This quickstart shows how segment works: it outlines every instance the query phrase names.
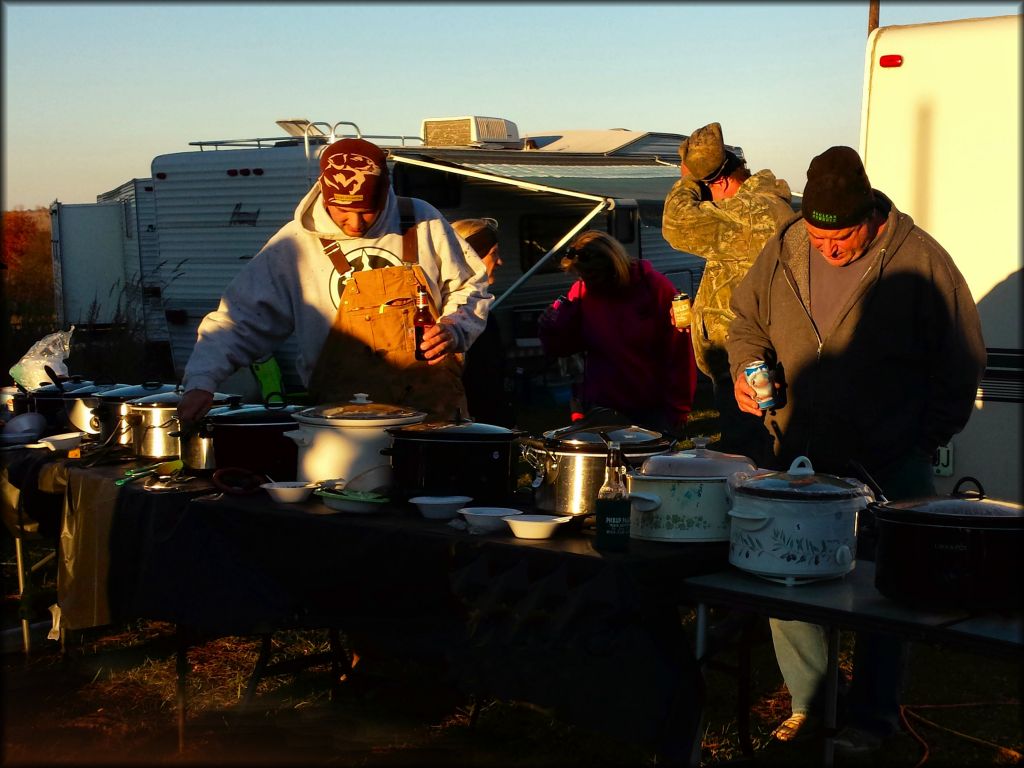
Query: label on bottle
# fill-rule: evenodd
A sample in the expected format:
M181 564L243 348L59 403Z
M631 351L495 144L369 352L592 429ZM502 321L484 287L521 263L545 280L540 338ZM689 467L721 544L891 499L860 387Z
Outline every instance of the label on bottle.
M604 499L598 498L595 503L596 520L595 525L596 533L594 547L599 550L610 551L627 551L630 537L630 512L631 506L628 499Z
M426 328L435 324L434 319L431 314L427 302L426 292L420 288L417 293L416 308L413 318L414 334L414 356L416 360L423 361L427 359L425 354L421 348L421 345Z

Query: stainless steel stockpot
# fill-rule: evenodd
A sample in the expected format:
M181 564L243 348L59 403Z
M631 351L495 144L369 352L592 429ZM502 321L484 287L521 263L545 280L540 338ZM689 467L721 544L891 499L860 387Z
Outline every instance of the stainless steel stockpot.
M628 468L635 467L650 456L669 451L673 441L661 433L633 425L603 426L571 426L545 432L542 438L523 438L521 442L524 458L535 469L534 488L534 504L538 509L560 515L583 516L593 513L598 491L603 483L608 446L602 434L619 443Z

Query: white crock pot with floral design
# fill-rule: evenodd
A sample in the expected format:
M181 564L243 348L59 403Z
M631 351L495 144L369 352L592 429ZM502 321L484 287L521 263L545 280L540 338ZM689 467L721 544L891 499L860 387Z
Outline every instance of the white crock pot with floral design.
M643 540L695 542L724 542L729 540L730 528L727 512L730 506L727 482L739 472L755 472L754 462L744 456L707 450L707 438L696 437L693 449L653 456L644 461L639 470L628 472L627 479L631 507L630 538Z
M793 584L842 576L855 567L858 514L872 498L870 490L858 480L815 473L809 458L801 456L794 460L788 471L761 473L750 476L736 475L732 486L733 504L728 514L731 520L729 562L736 567L761 577L787 584Z

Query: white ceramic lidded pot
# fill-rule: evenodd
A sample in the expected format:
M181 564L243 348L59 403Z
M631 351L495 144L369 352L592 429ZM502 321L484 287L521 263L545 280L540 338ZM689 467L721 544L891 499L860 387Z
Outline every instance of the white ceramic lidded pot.
M870 490L858 480L815 473L808 457L800 456L794 460L788 471L759 473L749 477L737 476L734 480L732 509L728 513L731 520L729 562L738 568L764 578L789 585L842 576L855 567L858 514L872 498Z
M407 407L371 402L364 393L357 393L350 402L329 404L307 408L291 415L298 422L299 430L283 433L298 444L296 479L317 482L336 479L351 480L360 475L373 471L379 485L390 486L392 474L390 460L380 452L390 447L393 440L386 428L422 422L427 414Z
M727 513L731 506L728 482L738 473L756 471L753 461L745 456L719 452L707 449L708 438L695 437L693 449L652 456L644 461L640 468L626 474L631 505L630 538L643 540L694 542L724 542L730 539L730 524Z

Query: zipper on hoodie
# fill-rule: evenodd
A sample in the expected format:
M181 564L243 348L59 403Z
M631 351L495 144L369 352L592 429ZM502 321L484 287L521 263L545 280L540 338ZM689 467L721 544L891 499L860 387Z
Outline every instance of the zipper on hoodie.
M793 282L788 265L783 269L787 283L803 309L818 342L816 352L816 362L820 364L824 343L828 338L823 339L814 323L812 318ZM860 291L861 287L873 272L876 265L880 265L886 254L886 249L882 248L875 262L869 266L859 280L856 291ZM810 455L812 439L809 434L804 451L805 455ZM845 318L845 314L837 321L836 326ZM812 390L811 393L812 399L816 391Z

